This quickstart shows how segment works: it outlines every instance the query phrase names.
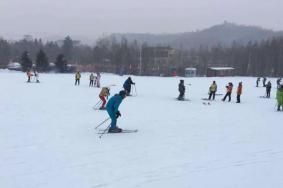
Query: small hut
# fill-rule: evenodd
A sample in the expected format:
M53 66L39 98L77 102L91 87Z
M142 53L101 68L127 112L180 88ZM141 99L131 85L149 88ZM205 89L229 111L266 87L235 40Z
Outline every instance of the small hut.
M185 68L185 77L195 77L196 75L197 69L195 68Z

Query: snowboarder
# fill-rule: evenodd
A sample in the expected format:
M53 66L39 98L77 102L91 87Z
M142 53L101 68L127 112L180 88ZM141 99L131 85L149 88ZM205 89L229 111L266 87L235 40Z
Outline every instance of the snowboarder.
M281 85L280 86L277 90L276 97L278 105L277 111L280 111L281 106L283 111L283 84Z
M136 84L132 81L131 77L127 77L129 78L124 82L123 87L125 89L127 97L128 96L130 96L131 91L131 87L132 83L134 85Z
M269 80L266 86L265 85L266 89L266 98L270 98L270 96L272 85L270 81Z
M178 98L176 99L180 100L184 100L185 90L184 80L180 80L180 82L178 86L179 94Z
M28 79L27 82L30 82L31 80L31 78L33 75L29 69L26 74L27 74Z
M94 84L94 81L95 77L93 73L92 72L89 78L90 81L89 86L90 88L92 86L93 88Z
M240 97L242 93L242 82L240 82L237 89L237 102L235 103L240 103Z
M32 70L34 71L34 75L36 80L36 83L39 83L40 82L38 78L39 78L39 75L37 71L35 70L37 69Z
M266 87L266 82L267 78L265 76L263 79L263 87Z
M256 83L256 87L258 87L260 81L260 77L258 77Z
M108 97L110 94L110 88L108 87L103 87L99 95L99 97L102 101L102 106L98 109L103 110L107 109L105 108L106 100L105 98L109 99L108 98Z
M213 100L215 99L215 95L217 90L217 85L215 81L214 80L212 84L209 88L209 98L207 99L211 100L211 96Z
M277 88L280 88L281 86L281 82L282 78L278 78L277 81Z
M119 110L118 111L119 106L124 98L126 97L126 92L123 90L118 93L120 94L115 94L114 96L110 98L106 106L106 109L111 119L111 125L108 131L110 133L117 133L122 132L122 129L117 127L116 122L117 124L117 118L121 116L121 114Z
M100 72L97 72L96 81L96 85L99 89L100 87L100 82L101 76Z
M79 71L75 74L75 85L78 85L76 84L80 85L80 81L81 75Z
M226 94L222 100L223 101L227 100L226 99L226 97L229 97L229 101L228 99L229 103L231 100L231 95L233 87L233 85L230 81L226 87L226 91L227 90Z

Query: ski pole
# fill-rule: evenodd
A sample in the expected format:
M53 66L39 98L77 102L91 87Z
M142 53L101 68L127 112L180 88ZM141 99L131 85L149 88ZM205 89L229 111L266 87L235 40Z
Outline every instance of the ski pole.
M93 107L94 109L102 103L102 101L100 99Z
M104 131L103 131L99 137L101 139L104 134L106 133L109 128L110 128L111 124L110 123Z
M134 85L135 89L135 96L139 95L137 93L136 85Z
M111 118L109 117L106 119L98 125L94 128L96 129L106 122Z

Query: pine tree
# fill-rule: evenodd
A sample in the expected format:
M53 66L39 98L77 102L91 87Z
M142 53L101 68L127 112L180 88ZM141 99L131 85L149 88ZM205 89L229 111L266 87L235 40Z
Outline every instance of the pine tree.
M67 36L64 40L63 42L62 51L65 57L68 61L72 61L73 56L74 44L74 43L70 36Z
M48 58L43 50L42 49L37 53L36 62L36 66L38 70L39 71L43 71L43 72L48 70L49 66Z
M56 60L55 64L58 70L58 71L62 73L67 71L67 61L66 61L64 56L63 54L59 54L56 59Z
M29 53L26 51L24 51L21 57L21 60L20 61L22 66L22 70L25 72L30 69L32 68L32 62L29 56Z

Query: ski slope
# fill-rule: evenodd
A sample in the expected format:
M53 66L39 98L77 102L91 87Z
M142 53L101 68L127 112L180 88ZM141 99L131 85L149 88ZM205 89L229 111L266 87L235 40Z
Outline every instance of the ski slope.
M138 133L120 134L106 134L100 139L94 127L108 117L106 111L96 111L91 108L97 102L100 89L87 87L89 74L82 73L81 86L74 86L74 74L39 74L41 83L26 83L26 74L17 72L1 71L0 76L1 93L0 98L0 188L7 188L155 188L159 187L166 188L176 187L181 188L246 188L250 187L263 188L283 188L283 112L276 112L275 89L272 89L272 99L258 98L266 93L263 87L255 88L256 78L239 77L221 78L184 78L186 86L186 96L190 101L176 101L179 78L147 77L131 76L136 84L137 97L127 97L120 106L122 117L118 119L118 126L124 129L138 129ZM231 103L221 101L222 96L216 96L216 100L209 105L203 105L201 98L207 97L208 88L214 79L218 85L218 93L225 94L225 85L231 81L234 85ZM108 74L102 74L101 84L104 86L116 84L110 90L111 96L121 90L123 82L128 76L119 76ZM236 88L239 81L243 82L242 104L236 104ZM276 84L275 79L271 79L274 87ZM105 128L108 124L104 124L101 129Z

